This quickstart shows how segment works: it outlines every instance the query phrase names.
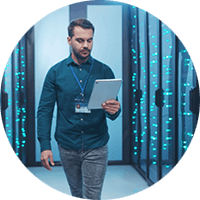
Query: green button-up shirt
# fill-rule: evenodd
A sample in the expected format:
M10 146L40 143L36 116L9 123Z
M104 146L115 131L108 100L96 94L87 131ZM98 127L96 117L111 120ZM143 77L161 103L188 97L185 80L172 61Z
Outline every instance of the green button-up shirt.
M81 64L81 66L77 65L70 56L52 67L51 67L46 76L44 83L37 114L37 129L38 139L41 145L41 151L52 149L50 143L51 138L50 134L54 107L57 102L57 121L56 125L55 138L59 145L67 149L80 150L97 148L106 145L109 139L108 129L106 120L106 116L112 120L116 119L120 113L121 109L115 114L111 115L102 109L91 110L91 113L75 113L75 104L74 100L81 97L81 90L69 66L71 65L76 75L82 86L83 86L92 64L92 57L90 56L87 61ZM89 99L96 79L113 79L114 75L111 69L106 65L93 58L93 67L85 89L85 99Z

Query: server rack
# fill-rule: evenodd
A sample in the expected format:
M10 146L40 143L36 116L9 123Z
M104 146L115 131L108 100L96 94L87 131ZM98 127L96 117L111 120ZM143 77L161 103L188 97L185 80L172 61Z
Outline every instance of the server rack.
M175 166L189 146L193 136L197 122L199 110L199 88L194 66L186 49L176 35L163 23L152 15L133 6L131 9L132 21L132 50L132 101L133 107L132 114L132 165L137 169L150 185L158 181L166 175Z

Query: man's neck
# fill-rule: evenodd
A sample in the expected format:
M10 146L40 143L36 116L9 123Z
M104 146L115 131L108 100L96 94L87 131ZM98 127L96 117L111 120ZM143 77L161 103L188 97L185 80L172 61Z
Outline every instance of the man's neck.
M79 59L75 56L73 52L72 52L71 56L72 58L79 66L87 60L89 58L83 59Z

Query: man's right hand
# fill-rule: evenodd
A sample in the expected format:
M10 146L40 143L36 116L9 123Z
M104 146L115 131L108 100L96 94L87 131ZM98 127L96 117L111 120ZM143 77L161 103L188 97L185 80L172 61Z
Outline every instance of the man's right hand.
M55 164L53 160L53 155L51 150L46 150L42 152L41 155L41 162L44 167L48 170L52 171L52 170L49 164L49 160L50 158L50 162L53 167Z

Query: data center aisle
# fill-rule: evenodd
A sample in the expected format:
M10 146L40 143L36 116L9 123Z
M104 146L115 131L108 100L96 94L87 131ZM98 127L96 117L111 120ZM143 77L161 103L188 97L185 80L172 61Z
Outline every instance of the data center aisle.
M108 168L104 184L102 195L102 199L111 199L122 198L127 196L132 195L145 189L149 187L148 186L146 182L138 173L132 166L127 165L125 166L108 166ZM30 166L29 171L42 181L51 187L57 190L66 194L70 194L70 192L69 187L66 181L65 175L63 171L62 167L53 167L53 171L51 172L46 170L42 167L31 167Z

